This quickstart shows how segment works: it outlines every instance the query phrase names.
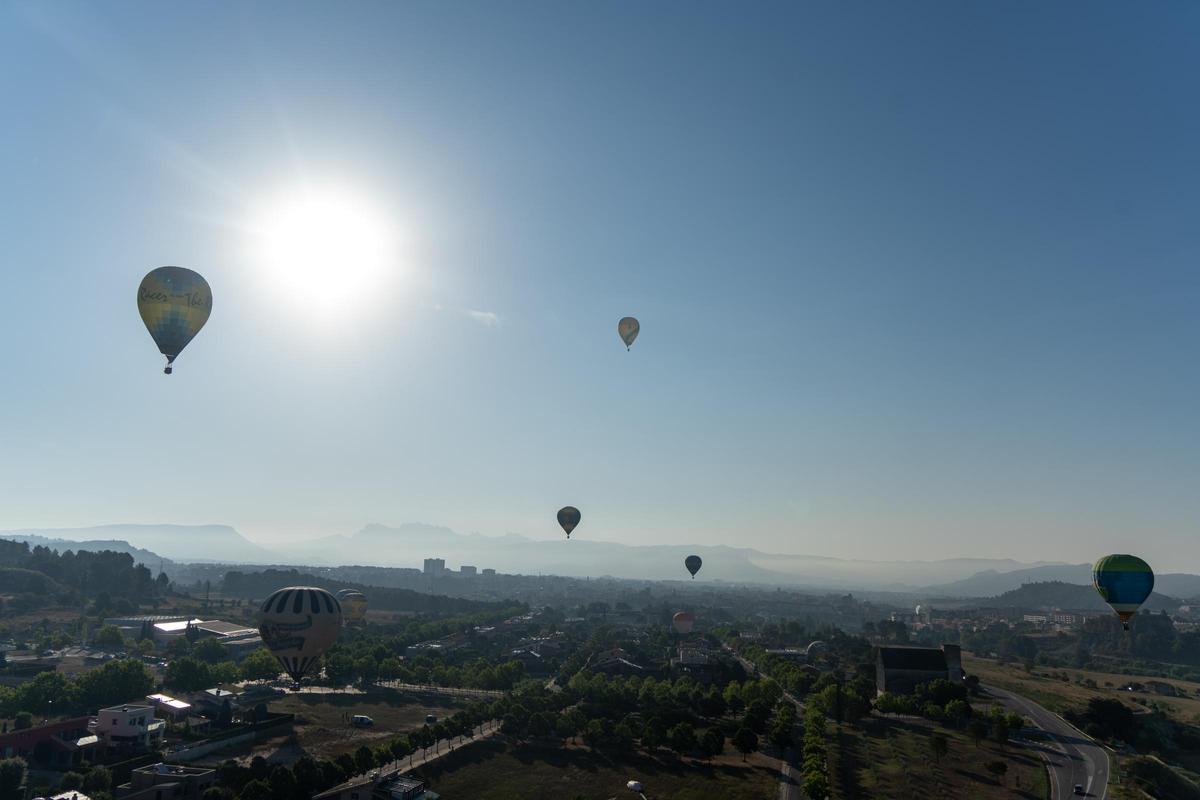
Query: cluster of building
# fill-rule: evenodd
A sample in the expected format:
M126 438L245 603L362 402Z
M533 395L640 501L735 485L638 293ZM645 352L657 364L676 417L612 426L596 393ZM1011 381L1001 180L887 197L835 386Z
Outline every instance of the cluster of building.
M459 632L438 639L422 641L408 646L405 652L406 657L425 655L443 654L464 649L470 645L472 637L487 639L502 633L511 632L534 623L541 615L542 611L531 611L531 612L510 618L490 626L476 626L470 634Z
M215 619L207 620L182 616L131 616L104 619L103 625L116 627L124 636L134 639L150 638L158 648L167 648L175 640L190 637L197 641L209 638L216 638L236 660L263 645L257 630L244 625Z
M485 577L493 577L497 574L495 569L489 568L478 570L476 566L462 565L457 572L446 569L445 560L441 558L426 558L423 562L422 574L432 577L443 577L457 574L466 577L474 577L478 575Z
M190 694L185 700L159 693L148 695L145 700L100 709L95 716L81 716L0 734L0 758L21 757L33 765L67 770L83 763L110 763L144 753L161 751L169 721L199 732L205 730L224 713L237 711L239 695L219 688L214 688Z

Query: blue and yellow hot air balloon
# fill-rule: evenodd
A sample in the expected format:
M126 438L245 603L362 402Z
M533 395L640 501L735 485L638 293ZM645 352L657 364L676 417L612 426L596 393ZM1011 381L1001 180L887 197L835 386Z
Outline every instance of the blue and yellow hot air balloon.
M1129 631L1129 620L1152 592L1154 583L1153 572L1147 563L1139 557L1126 554L1112 554L1099 559L1093 568L1093 584L1103 599L1119 616L1125 629Z
M199 274L189 269L173 266L155 268L144 277L138 289L137 304L142 319L160 351L167 359L166 374L171 374L174 360L207 322L212 309L212 292L206 280Z

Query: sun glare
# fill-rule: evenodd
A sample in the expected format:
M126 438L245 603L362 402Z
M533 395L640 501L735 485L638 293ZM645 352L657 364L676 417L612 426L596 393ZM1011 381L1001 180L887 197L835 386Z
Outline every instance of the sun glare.
M254 226L255 241L254 260L264 271L274 287L280 287L294 300L315 311L339 311L351 303L359 304L364 296L382 291L389 285L395 265L393 225L373 205L355 194L339 189L309 189L286 194L265 205Z

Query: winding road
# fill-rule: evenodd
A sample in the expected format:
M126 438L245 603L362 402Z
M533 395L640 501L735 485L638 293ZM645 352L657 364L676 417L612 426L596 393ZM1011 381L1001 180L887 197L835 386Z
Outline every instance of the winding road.
M1009 709L1030 719L1048 735L1050 746L1042 749L1042 756L1048 763L1053 800L1065 800L1074 796L1073 787L1078 784L1084 786L1085 796L1106 800L1109 765L1108 754L1101 746L1077 730L1057 715L1028 699L1009 691L991 686L983 686L985 690Z

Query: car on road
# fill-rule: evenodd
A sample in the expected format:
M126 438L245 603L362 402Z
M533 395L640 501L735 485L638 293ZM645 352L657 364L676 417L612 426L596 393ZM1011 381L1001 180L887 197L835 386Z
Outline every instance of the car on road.
M427 725L433 725L437 723L438 719L436 715L430 714L426 716L425 721Z
M353 715L351 719L351 724L356 727L370 727L374 725L374 720L370 716L364 715Z
M1082 784L1075 784L1073 788L1073 793L1076 795L1082 796L1086 794Z

